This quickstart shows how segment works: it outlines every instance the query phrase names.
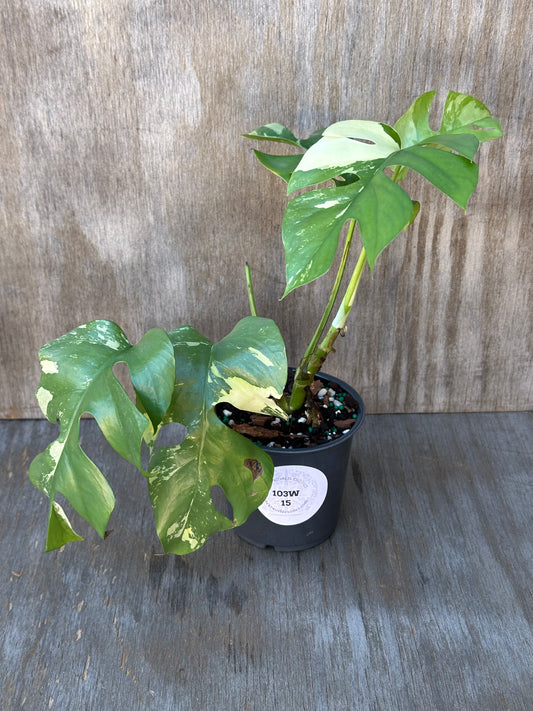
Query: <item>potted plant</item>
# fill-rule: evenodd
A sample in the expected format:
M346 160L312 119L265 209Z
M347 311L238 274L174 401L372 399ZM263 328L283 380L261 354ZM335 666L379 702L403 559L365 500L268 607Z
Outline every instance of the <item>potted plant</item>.
M50 500L47 551L79 539L55 495L62 494L103 538L115 498L102 473L79 447L80 416L91 413L111 446L146 476L158 534L165 551L181 554L197 550L213 533L238 527L244 539L285 549L310 547L331 533L336 521L316 534L315 523L324 514L336 516L344 478L343 463L325 475L334 445L342 449L341 460L346 463L352 436L364 413L361 398L346 384L320 372L338 337L343 335L366 264L371 270L383 249L414 221L421 206L398 184L414 169L464 209L477 183L478 171L474 158L480 143L501 136L500 124L479 100L464 94L448 92L439 130L432 130L428 122L434 91L422 94L393 126L373 121L339 121L301 141L280 124L269 124L245 135L249 138L287 144L297 151L285 156L254 151L260 162L286 182L288 193L299 192L287 204L282 227L287 283L284 296L327 273L342 249L331 293L308 347L288 378L284 343L274 321L257 315L249 268L246 273L252 315L243 318L225 338L215 344L187 324L167 333L153 328L134 346L115 323L103 320L87 323L40 348L41 375L37 398L45 417L61 426L58 437L30 463L30 479ZM187 428L186 438L169 446L159 446L162 431L176 421ZM136 396L133 403L112 371L119 361L127 364ZM232 509L228 517L215 505L210 491L217 485L222 489ZM353 269L348 266L357 223L362 244ZM298 425L302 427L280 447L277 440ZM151 454L144 472L141 456L143 441ZM309 484L303 505L294 495ZM305 434L323 433L324 444ZM333 428L327 424L325 412L333 412ZM273 486L273 454L277 478ZM289 464L278 463L287 455ZM335 488L333 504L328 498Z

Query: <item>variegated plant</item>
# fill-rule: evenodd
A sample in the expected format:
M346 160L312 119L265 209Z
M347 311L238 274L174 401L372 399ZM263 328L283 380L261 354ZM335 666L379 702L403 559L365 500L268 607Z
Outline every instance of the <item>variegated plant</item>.
M284 295L326 273L334 262L343 228L348 223L340 264L329 299L317 328L298 366L288 411L299 410L305 398L305 390L332 350L338 335L344 332L366 262L372 270L378 256L393 239L410 225L418 214L420 206L399 184L412 168L464 209L478 181L478 167L474 160L479 144L502 135L500 124L480 101L468 95L450 91L445 102L440 128L434 132L429 125L429 113L436 91L421 94L394 126L372 121L352 120L337 122L303 140L297 139L290 130L279 124L269 124L245 135L249 138L284 143L300 149L296 155L275 155L254 151L260 162L288 184L287 192L314 187L289 201L284 217L282 229L286 261L286 287ZM352 243L356 223L358 223L362 244L360 254L337 311L327 328L340 289ZM313 187L331 180L334 185Z
M45 417L61 426L58 437L30 464L30 478L50 499L46 549L51 550L79 538L56 496L62 495L103 537L114 503L113 493L102 473L79 446L80 417L91 413L111 446L146 476L158 534L165 552L188 553L202 546L211 534L240 525L266 498L274 473L270 457L253 442L223 425L215 413L215 406L224 401L244 410L286 417L303 406L307 388L345 327L366 262L372 268L381 251L416 218L420 207L398 184L412 168L464 208L477 183L478 171L474 158L480 143L502 135L499 123L482 103L470 96L449 92L438 132L430 129L428 117L435 91L421 95L393 127L373 121L341 121L301 141L280 124L268 124L245 136L288 144L299 149L294 155L273 155L255 151L260 162L288 183L288 192L310 188L289 201L281 228L286 258L286 295L328 272L334 261L343 229L347 223L340 263L323 315L297 368L291 396L284 395L287 371L284 343L274 322L257 316L249 270L247 276L252 316L242 319L227 337L214 344L188 325L167 333L154 328L133 347L117 324L102 320L89 323L44 346L39 354L42 373L37 398ZM331 320L348 262L357 222L363 246L336 311ZM186 437L174 446L158 446L158 439L165 425L176 422L186 426ZM119 361L128 365L136 401L131 401L112 370ZM217 509L210 494L213 486L221 486L234 512L231 520ZM141 448L144 441L150 453L147 471L143 471Z

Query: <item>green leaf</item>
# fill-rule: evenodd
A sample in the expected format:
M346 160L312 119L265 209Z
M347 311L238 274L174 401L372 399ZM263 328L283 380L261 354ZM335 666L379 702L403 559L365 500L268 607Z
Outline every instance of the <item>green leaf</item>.
M493 117L487 107L478 100L471 96L452 91L448 92L439 131L433 131L429 125L429 112L436 93L434 90L423 94L415 100L409 109L396 123L394 127L400 136L402 149L426 141L433 136L439 136L439 143L446 145L443 140L443 135L460 134L469 134L476 137L479 142L490 140L500 137L502 133L499 121ZM465 153L469 158L474 155Z
M440 129L440 133L469 133L475 135L480 142L492 140L503 135L499 121L491 115L490 111L483 103L471 96L450 90L446 100Z
M411 217L409 221L405 226L403 229L405 231L415 220L419 213L420 209L420 203L417 201L412 201L413 208Z
M412 222L418 211L413 214L413 201L399 185L387 177L383 172L386 167L399 165L414 169L457 203L464 208L477 183L478 169L476 164L463 156L429 145L417 145L393 153L376 167L370 177L348 186L315 190L296 197L287 205L282 228L286 259L287 283L284 295L326 273L332 265L337 250L340 231L348 218L358 220L369 264L372 270L378 256L389 243ZM467 152L472 150L476 139L472 136L456 137L448 143Z
M188 325L169 333L174 346L176 365L176 382L174 395L165 421L179 422L187 427L187 436L178 446L155 448L149 464L149 490L156 520L156 528L165 551L181 554L198 549L213 533L240 525L265 499L272 481L273 467L270 457L251 441L233 431L219 420L214 411L216 403L228 402L241 409L285 416L273 399L281 396L286 381L287 367L284 345L278 330L271 320L248 316L239 322L230 334L217 343L213 343ZM211 494L212 486L220 486L232 506L233 521L216 509Z
M410 222L413 216L413 202L405 191L396 183L391 180L381 171L377 171L374 176L360 193L349 212L350 216L358 220L363 244L365 248L369 265L373 269L376 259L384 249Z
M152 329L146 333L138 343L125 354L124 360L127 364L138 402L142 405L143 411L147 413L155 431L162 420L169 405L174 384L175 366L173 347L166 332L160 329Z
M280 177L286 182L288 182L292 174L300 161L302 157L302 154L289 155L277 155L267 154L255 149L253 150L260 163L269 170Z
M479 140L474 134L436 134L435 135L422 141L419 145L432 145L435 147L448 149L456 152L470 159L474 158L479 146Z
M47 538L47 550L59 547L73 540L74 533L66 517L58 519L58 510L53 499L57 493L63 494L74 508L99 534L103 538L107 524L115 503L113 492L101 472L79 447L79 422L77 422L63 442L60 436L32 461L29 472L31 482L49 497L51 505Z
M437 92L433 90L425 93L418 97L409 108L405 114L395 123L394 127L401 140L401 147L406 148L411 145L419 143L435 133L429 126L429 111L434 98Z
M275 142L279 142L299 147L305 150L318 141L322 135L323 129L319 129L313 132L308 138L302 139L297 139L291 131L283 125L276 123L272 123L261 127L249 133L243 135L243 137L258 140L262 140Z
M73 507L102 537L114 504L114 497L110 487L100 471L81 449L79 442L80 417L85 413L93 414L110 445L122 456L141 469L140 449L143 435L148 428L157 427L170 402L174 380L174 358L172 345L165 332L157 329L148 332L136 346L131 346L121 329L111 321L99 320L83 325L41 348L39 357L42 373L37 398L42 410L49 420L60 424L59 437L31 462L29 473L32 483L53 501L57 493L64 495ZM153 419L152 423L134 405L113 373L113 366L120 362L127 362L137 397ZM72 539L69 528L57 507L51 506L49 539L60 546Z
M460 155L426 145L412 146L391 156L390 163L395 165L399 164L414 169L453 200L464 209L471 195L477 184L478 176L478 169L477 164ZM384 161L386 165L390 161Z
M322 137L324 129L316 129L307 139L298 139L298 143L300 147L304 148L306 150L310 148L313 145Z
M287 284L284 296L298 287L310 282L326 273L331 266L337 250L340 231L347 220L354 219L359 221L362 240L366 250L369 264L372 269L379 254L409 223L413 216L413 203L403 189L378 170L368 181L362 181L343 187L319 189L305 193L293 199L287 206L282 228L286 259Z
M260 140L266 140L285 143L301 148L305 150L316 143L320 138L322 134L322 129L316 131L306 139L298 139L286 128L279 124L270 124L260 128L249 134L244 134L244 137ZM280 177L287 183L303 156L303 153L284 155L268 154L255 149L253 150L260 163L269 170Z
M317 189L303 194L291 200L287 206L282 225L282 234L285 251L286 267L286 287L283 297L287 296L293 290L316 279L328 271L334 259L338 245L340 230L348 218L347 210L359 191L363 187L362 182L341 187Z
M243 134L243 137L259 140L266 140L275 142L279 142L300 147L299 141L289 129L282 125L277 123L272 123L260 127L249 133Z
M59 548L67 543L84 539L74 531L62 507L57 502L52 501L50 507L48 530L45 550L48 552Z

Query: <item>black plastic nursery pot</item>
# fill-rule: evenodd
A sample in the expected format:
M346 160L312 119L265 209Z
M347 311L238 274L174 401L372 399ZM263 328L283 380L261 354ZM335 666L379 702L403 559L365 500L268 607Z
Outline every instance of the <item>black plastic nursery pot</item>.
M335 382L356 401L359 407L357 419L348 432L329 442L300 449L281 449L263 448L272 458L275 467L273 483L266 501L235 531L245 541L261 548L271 547L278 551L301 551L317 546L329 538L335 530L338 520L346 476L349 464L354 436L364 421L364 404L359 394L344 382L330 375L320 373L316 376L326 384Z

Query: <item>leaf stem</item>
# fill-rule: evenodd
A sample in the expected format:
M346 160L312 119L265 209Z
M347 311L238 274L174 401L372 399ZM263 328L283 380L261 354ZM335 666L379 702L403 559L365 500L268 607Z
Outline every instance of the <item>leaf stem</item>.
M304 405L306 394L306 387L312 383L314 376L320 369L328 355L332 350L337 337L345 332L346 321L355 301L355 297L367 259L365 248L363 246L344 296L331 325L326 335L320 344L316 343L311 352L306 351L306 355L299 365L296 371L288 410L293 413Z
M341 282L345 271L356 222L355 220L351 220L349 226L339 267L329 300L319 324L303 356L300 366L305 368L306 363L316 347L329 318L338 294Z
M345 326L347 318L355 300L355 296L358 288L367 259L365 248L363 246L349 284L342 302L332 323L330 330L335 329L342 330Z
M356 294L367 259L366 250L362 247L357 263L339 308L326 335L320 344L318 342L329 317L340 287L340 282L343 276L355 226L355 220L351 220L341 261L341 265L326 309L318 327L302 359L296 369L292 391L289 403L288 412L293 412L301 408L305 401L307 387L313 382L314 376L321 368L324 362L331 351L338 336L345 334L347 319L355 300ZM392 181L398 183L405 175L405 169L401 165L393 166ZM412 220L419 210L414 206Z
M255 300L254 292L249 265L246 261L245 265L245 269L247 288L250 310L252 316L258 316Z

